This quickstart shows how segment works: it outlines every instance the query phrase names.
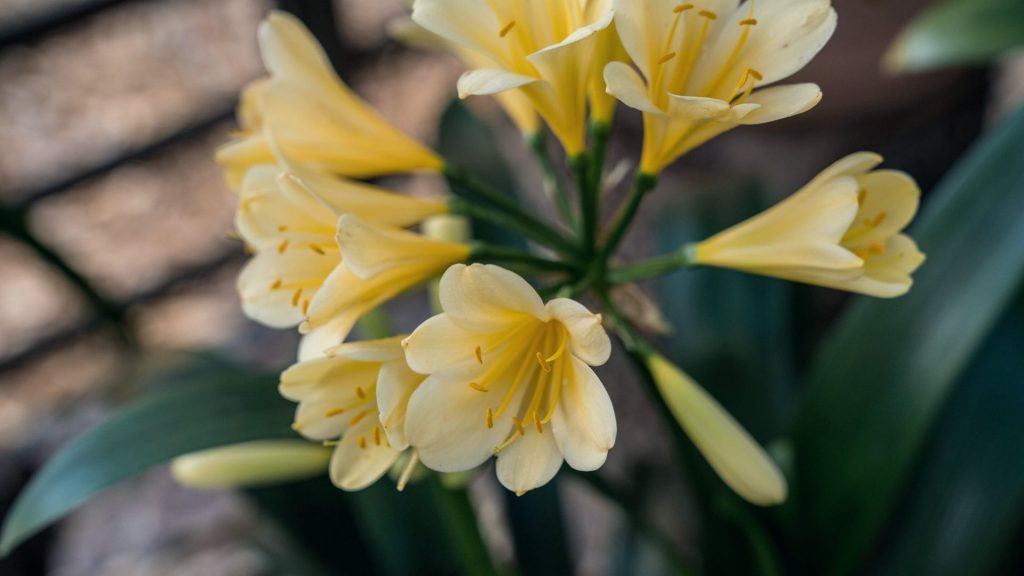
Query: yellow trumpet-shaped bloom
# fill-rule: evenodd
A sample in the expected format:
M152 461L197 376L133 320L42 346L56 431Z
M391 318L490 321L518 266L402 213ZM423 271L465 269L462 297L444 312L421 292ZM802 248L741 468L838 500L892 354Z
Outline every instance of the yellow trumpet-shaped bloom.
M901 296L913 285L911 275L926 259L911 238L900 233L912 219L918 208L920 191L913 179L901 172L874 169L883 159L872 153L857 153L844 158L824 171L798 192L774 207L702 242L696 247L695 258L698 263L735 269L885 298Z
M331 453L322 447L315 446L301 440L264 440L229 445L196 452L177 457L171 463L172 476L182 485L201 490L220 490L273 485L320 475L327 469Z
M259 165L248 170L242 186L236 220L236 229L255 255L239 275L238 286L244 312L251 318L269 326L282 328L298 325L304 317L315 293L340 263L341 256L335 239L338 221L342 214L354 214L371 221L393 226L409 226L447 210L445 203L402 196L377 187L341 179L315 171L291 166L287 172L273 165Z
M432 278L452 264L469 258L470 249L467 244L434 240L418 234L389 226L368 222L352 214L345 214L338 221L336 241L342 255L342 261L328 276L309 304L305 320L300 326L300 332L307 333L316 330L340 342L359 318L403 292ZM326 345L334 344L327 339Z
M413 19L426 29L487 59L489 66L468 72L459 80L459 97L496 94L517 89L527 96L535 109L550 127L570 155L582 153L585 146L587 92L599 42L598 33L611 25L611 11L598 15L599 20L588 22L584 4L579 0L508 0L487 2L463 0L415 0Z
M408 446L404 428L405 415L409 397L425 377L408 369L400 342L402 337L342 344L331 350L324 356L299 362L285 371L281 376L280 393L298 404L293 428L308 439L337 442L329 466L332 483L345 490L358 490L371 484L386 472Z
M680 369L658 354L651 354L645 359L654 381L672 414L724 482L749 502L763 506L779 504L786 499L788 490L785 478L772 460L749 434L717 401Z
M605 363L612 349L600 317L573 300L556 299L545 304L535 290L521 277L496 265L452 265L440 280L439 298L444 312L426 321L405 340L407 362L414 371L429 375L409 401L406 423L407 437L427 466L446 473L471 469L496 454L498 479L518 495L549 482L564 461L577 470L593 470L601 467L616 438L616 422L609 396L591 367Z
M422 169L439 170L443 165L441 158L391 125L348 88L337 76L313 36L296 18L283 12L272 12L261 25L259 35L261 52L270 76L251 84L243 93L239 114L242 129L239 140L222 147L217 153L217 160L227 171L229 184L236 188L247 169L252 165L275 162L267 132L288 156L298 162L339 175L358 178Z
M618 102L615 97L607 92L603 75L603 71L606 65L612 62L630 62L630 57L620 39L613 20L612 24L597 33L596 46L591 65L592 69L588 78L588 99L590 106L590 117L593 122L608 124L613 120L615 108ZM612 9L612 0L585 0L585 22L600 22Z
M639 2L632 0L613 0L617 30L623 43L640 72L623 63L610 63L605 69L606 89L627 105L644 112L645 137L640 170L655 175L674 160L708 140L738 125L761 124L803 113L819 103L822 94L815 84L798 84L761 89L800 71L822 48L835 30L836 15L828 0L748 0L741 5L737 0L654 0Z

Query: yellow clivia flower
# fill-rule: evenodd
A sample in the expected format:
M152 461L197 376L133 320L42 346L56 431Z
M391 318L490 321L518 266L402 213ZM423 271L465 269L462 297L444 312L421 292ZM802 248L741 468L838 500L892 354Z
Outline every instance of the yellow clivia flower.
M409 401L406 425L409 440L427 466L442 472L469 470L496 454L498 479L518 495L549 482L564 461L577 470L595 470L603 464L617 437L614 410L604 386L590 367L606 363L612 349L599 316L572 300L558 298L545 304L535 290L521 277L496 265L453 265L441 278L439 296L444 312L424 322L405 341L407 363L415 371L429 375Z
M411 226L430 216L447 212L445 203L399 195L377 187L338 178L312 170L290 166L288 172L274 165L259 165L248 170L242 186L235 228L255 255L239 275L238 283L243 309L247 316L268 326L281 328L295 326L302 321L315 294L342 259L336 240L338 221L342 214L355 214L370 221L392 226Z
M787 78L805 66L823 47L835 29L837 16L828 0L746 0L741 6L737 0L648 0L614 0L615 23L623 43L643 77L627 64L613 62L605 68L606 89L627 105L644 113L645 136L640 171L656 175L668 164L706 141L738 125L763 124L803 113L819 103L822 94L816 84L799 84L759 89Z
M590 106L590 117L593 122L607 124L611 123L618 100L607 92L603 74L604 69L610 62L630 62L630 57L620 39L614 21L609 26L597 33L596 46L588 79L588 99ZM612 9L612 0L584 0L585 22L600 22Z
M716 400L680 369L660 355L651 352L644 358L657 387L670 411L722 480L746 500L758 505L766 506L779 504L785 500L788 492L786 480L774 462L748 433Z
M377 307L409 289L425 282L452 264L466 260L471 252L468 244L436 240L405 230L364 220L353 214L345 214L338 220L336 241L342 255L342 260L326 279L309 304L305 321L300 326L300 332L307 333L316 330L325 337L315 344L329 346L342 340L358 319Z
M338 78L317 42L300 21L287 13L275 11L260 26L259 35L261 52L270 76L255 82L244 91L239 115L242 126L241 139L218 149L216 159L227 171L229 184L236 188L248 167L275 161L267 133L284 152L295 161L339 175L358 178L416 170L440 170L444 163L439 156L392 126L360 98Z
M171 472L176 481L185 486L201 490L221 490L274 485L321 475L328 467L330 452L326 449L298 439L294 440L260 440L228 445L186 454L175 458L171 464Z
M412 371L405 362L400 336L387 339L347 343L330 350L326 356L302 361L287 369L281 376L280 392L285 398L299 403L293 428L308 439L322 441L338 441L329 464L331 481L343 490L358 490L370 485L386 472L408 446L404 428L406 408L410 396L425 377Z
M697 263L743 270L748 272L886 298L904 295L912 285L911 275L926 259L912 239L901 233L916 213L921 192L913 179L904 173L888 170L873 170L883 159L873 153L857 153L838 161L789 198L760 214L698 244L694 255Z
M465 73L458 82L459 96L490 95L517 89L527 96L536 110L549 126L571 156L584 152L585 145L587 93L599 38L597 33L611 25L611 11L598 15L598 20L589 23L583 3L579 0L549 0L545 2L518 0L491 2L456 0L415 0L413 20L437 35L486 57L491 65Z

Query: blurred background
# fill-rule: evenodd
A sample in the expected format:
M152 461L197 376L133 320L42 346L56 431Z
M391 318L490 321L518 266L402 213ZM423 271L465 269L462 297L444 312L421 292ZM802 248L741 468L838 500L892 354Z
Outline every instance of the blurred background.
M410 50L387 37L388 23L408 13L403 0L274 1L252 0L0 0L0 398L0 517L29 479L60 446L94 426L139 391L138 382L209 350L249 368L276 371L293 360L295 334L261 327L243 318L233 283L245 256L230 235L235 202L211 156L229 138L238 91L262 72L254 33L261 18L274 6L299 14L321 40L342 76L399 127L430 143L439 141L439 119L449 107L461 66L453 57ZM926 198L970 147L1024 100L1024 57L1012 54L972 65L898 77L882 72L882 54L911 19L933 3L926 0L833 0L841 22L835 38L797 80L819 82L826 97L808 114L767 126L737 130L708 144L673 167L649 202L623 256L652 255L737 221L791 192L834 160L856 150L873 150L918 179ZM705 573L769 573L727 560L730 546L775 548L781 572L815 571L786 526L805 521L801 511L746 518L718 531L699 518L726 515L733 501L706 497L700 483L715 482L697 460L678 461L666 427L620 357L605 376L619 415L620 438L602 475L628 490L647 520L640 522L566 473L548 491L566 518L533 516L534 522L564 525L567 564L548 564L551 574L669 573L645 530ZM662 302L661 315L674 329L661 343L784 462L793 447L780 439L793 427L819 343L831 335L851 302L838 293L725 273L699 272L643 285L643 294ZM233 575L306 573L282 525L250 498L230 493L198 493L178 487L162 467L101 495L0 561L0 575ZM525 513L484 474L470 486L494 561L530 574L521 557L529 541L509 518ZM469 112L487 123L525 201L543 206L538 177L517 133L491 102L468 101ZM1023 565L1004 554L1007 545L1024 537L1022 474L1007 479L1014 495L993 565L1017 574ZM638 116L620 109L611 162L638 157L641 128ZM943 539L961 538L957 517L972 518L971 491L939 491L936 496L953 508ZM393 321L408 330L425 314L425 297L415 294L394 304ZM905 502L874 529L895 534L916 512ZM889 553L876 542L855 553L858 570ZM769 527L763 540L728 532L747 521ZM414 193L440 185L426 178L393 182ZM981 403L1009 401L995 392ZM927 444L941 462L942 444Z

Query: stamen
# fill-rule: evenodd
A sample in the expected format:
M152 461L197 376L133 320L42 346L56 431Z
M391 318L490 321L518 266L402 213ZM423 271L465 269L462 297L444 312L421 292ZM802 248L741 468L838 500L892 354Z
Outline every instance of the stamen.
M859 189L858 196L858 205L862 206L865 204L867 197L867 190L863 189Z
M485 419L488 430L489 429L493 428L494 423L493 422L493 414L492 409L488 407L485 412Z
M488 392L489 390L488 388L476 382L471 382L470 381L469 386L475 390L482 392Z
M274 281L274 282L271 286L271 290L276 290L280 288L283 284L283 280L279 278Z
M286 232L288 229L289 228L285 225L279 225L277 228L279 232Z
M279 244L278 249L279 254L283 254L287 249L289 245L289 241L290 240L286 239Z
M310 304L310 300L308 299L304 299L302 303L302 308L301 306L303 316L308 316L308 311Z
M512 417L512 419L516 432L520 436L525 436L525 429L522 421L517 417Z
M243 252L247 255L252 255L255 253L255 249L251 244L247 243L246 242L243 246Z
M708 19L712 21L717 19L718 15L714 12L709 10L702 10L697 14L700 16Z
M677 14L681 13L688 10L692 9L696 6L690 3L686 3L675 6L672 11Z
M483 361L482 350L481 346L477 345L475 349L475 356L478 363L478 364L483 365Z
M660 58L657 63L659 64L664 64L670 61L677 55L676 52L669 52Z
M536 352L536 358L539 365L542 370L546 373L551 373L551 367L547 363L540 352Z
M381 438L380 429L377 425L373 429L373 436L374 442L376 446L381 446Z
M542 423L536 411L533 414L533 421L538 433L543 433L543 428Z
M883 211L877 214L873 219L867 220L864 222L871 228L875 228L879 226L887 217L887 212Z
M358 444L361 449L365 450L367 447L367 442L365 436L361 435L358 440Z
M512 20L503 26L499 32L499 38L505 38L508 34L516 25L516 21Z
M417 451L413 450L409 460L397 483L397 490L401 492L404 490L417 464L419 459Z
M320 255L325 255L325 251L322 248L315 244L310 244L309 247L311 250Z
M292 307L296 307L299 305L299 301L301 297L303 290L302 288L297 288L292 297L291 302Z
M347 410L344 408L334 408L325 412L324 417L329 418L343 414Z
M868 247L868 252L872 254L879 255L884 255L886 251L885 245L881 243L874 243Z
M754 26L758 24L758 20L754 18L750 18L742 20L739 23L740 26Z
M366 398L366 394L364 390L361 386L357 386L356 388L356 392L357 396L361 399L365 399Z
M363 410L348 421L349 426L354 426L363 419L367 416L368 412Z

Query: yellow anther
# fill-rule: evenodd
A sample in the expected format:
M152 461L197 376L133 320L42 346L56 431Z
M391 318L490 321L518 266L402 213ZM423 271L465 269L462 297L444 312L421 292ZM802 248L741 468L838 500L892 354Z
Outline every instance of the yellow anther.
M513 20L503 26L499 32L499 37L502 38L506 37L511 30L515 27L517 21Z
M478 364L483 365L483 362L482 349L480 345L476 346L474 351L476 359L478 363Z
M283 254L287 249L289 245L289 240L285 239L279 244L278 249L279 254Z
M368 415L367 411L362 411L349 420L349 426L354 426Z
M751 68L748 68L748 72L751 77L755 80L759 82L763 80L764 79L763 75L756 70Z
M367 442L365 437L364 436L360 436L358 440L358 444L360 448L365 450L367 447Z
M245 243L243 246L243 252L247 255L251 255L255 253L255 249L251 244Z
M539 433L543 433L543 426L541 421L536 411L533 414L533 421L538 432Z
M365 399L366 395L365 391L361 386L357 386L356 388L356 392L357 396L361 399Z
M684 3L673 7L673 12L677 14L681 13L685 11L693 9L695 6L690 3Z
M298 288L294 293L291 300L291 305L294 307L298 306L302 293L302 288Z
M303 316L308 316L308 311L310 304L310 300L305 298L302 302L302 306L301 308Z
M373 437L375 445L380 446L381 444L381 439L380 428L376 426L375 426L373 430Z
M670 61L677 55L676 52L669 52L660 58L657 63L659 64L664 64Z
M742 20L739 23L740 26L754 26L758 24L758 20L755 18L750 18Z
M288 229L289 228L285 225L279 225L277 228L279 232L286 232Z
M280 288L283 284L283 280L279 278L274 281L274 282L271 286L271 290L276 290Z
M702 10L697 14L710 20L716 20L718 16L715 12L708 10Z
M324 417L329 418L343 414L346 410L343 408L335 408L325 412Z
M493 428L494 423L493 422L493 413L491 408L487 408L485 412L485 420L487 428L489 429Z
M866 222L867 225L872 228L875 228L881 224L887 217L887 212L883 211L877 214L874 218Z
M476 382L471 382L470 381L469 386L475 390L482 392L488 392L489 390L488 388Z
M551 368L540 352L537 352L535 357L540 367L545 373L551 373Z
M876 255L884 255L886 251L885 245L881 243L874 243L868 247L868 253Z
M325 255L325 251L322 248L315 244L310 244L309 247L311 250L320 255Z
M525 429L523 424L521 420L517 417L512 417L512 419L516 432L520 436L525 436Z
M865 204L867 197L867 191L863 188L859 190L857 199L858 201L858 205L862 206Z

